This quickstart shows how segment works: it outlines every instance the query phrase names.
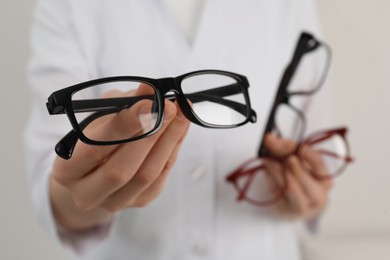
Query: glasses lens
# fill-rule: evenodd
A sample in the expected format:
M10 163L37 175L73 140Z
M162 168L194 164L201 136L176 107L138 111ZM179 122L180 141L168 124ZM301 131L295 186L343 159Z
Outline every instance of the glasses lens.
M274 133L286 139L294 140L298 144L302 137L304 130L305 125L303 115L298 112L293 106L286 104L280 104L277 108L275 115L274 130L273 128ZM293 146L291 151L285 151L288 153L294 152L295 148Z
M259 159L251 161L247 164L243 166L242 171L246 173L240 176L237 180L237 184L241 193L241 197L245 198L248 202L262 206L270 205L276 201L282 194L286 185L285 180L281 174L276 173L271 173L270 171L266 171L264 167L263 160Z
M248 109L241 85L236 79L225 75L217 74L197 74L188 77L183 80L181 84L182 90L188 100L190 101L193 111L198 118L200 120L207 124L219 126L233 126L244 122L248 116Z
M157 120L159 117L159 109L160 105L154 87L150 85L136 81L120 81L106 83L83 89L75 93L72 97L72 108L78 123L85 136L91 140L104 142L117 141L121 141L148 134L157 127ZM98 93L105 93L101 97Z
M330 56L327 48L320 44L318 47L303 55L300 61L288 88L288 92L309 92L314 91L321 87L327 73L329 61Z
M349 157L349 153L347 145L344 138L338 134L334 134L327 138L320 138L318 142L311 144L311 148L320 153L324 162L328 172L321 173L313 172L317 177L321 179L333 178L342 173L346 165L347 159Z

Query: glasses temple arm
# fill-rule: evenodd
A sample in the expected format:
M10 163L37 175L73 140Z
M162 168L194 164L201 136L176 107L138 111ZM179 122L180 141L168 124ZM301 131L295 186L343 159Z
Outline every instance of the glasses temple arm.
M73 153L73 151L78 140L78 136L75 130L73 129L67 133L56 145L55 147L55 151L57 155L64 159L70 159ZM87 117L79 123L80 129L82 130L92 122L98 118L107 115L118 112L123 109L117 108L113 108L108 110L95 112Z
M221 97L224 97L242 93L241 86L237 83L231 84L207 90L196 92L189 94L184 95L190 99L192 103L195 103L204 101L208 101L220 104L231 108L232 109L245 116L247 116L247 109L246 105L241 104L241 103L230 100L225 99ZM257 118L256 112L252 109L251 109L249 118L252 123L256 122ZM166 97L170 100L174 100L175 99L174 95L170 95Z
M101 110L105 110L113 108L119 108L123 109L128 108L132 106L140 100L148 99L153 100L153 95L145 95L141 96L124 97L116 98L91 99L85 100L76 100L72 101L72 108L74 113L87 112L93 112ZM232 84L230 85L224 86L208 90L202 91L184 95L188 98L194 103L205 101L208 101L216 103L229 107L243 115L246 116L246 106L238 102L233 101L221 98L220 96L227 96L237 94L242 92L237 89L237 84ZM52 114L62 114L66 111L62 110L54 110L48 111ZM174 101L176 96L172 95L169 95L165 97L169 100ZM255 121L255 113L252 109L251 114L251 122Z
M242 91L239 83L234 83L232 84L231 84L223 86L210 89L197 92L194 93L200 94L211 95L224 97L242 93Z
M348 155L344 156L341 156L334 152L329 151L321 149L322 150L317 150L315 151L325 155L338 159L342 159L346 161L347 162L352 162L353 160L353 158L352 157Z
M109 108L117 107L128 108L130 107L140 100L144 99L148 99L153 100L153 95L145 95L141 96L124 97L112 98L89 99L85 100L72 100L72 108L75 113L82 112L92 112ZM237 83L228 85L208 90L201 91L192 93L185 96L190 96L202 95L204 99L208 96L218 96L223 97L241 93L242 92ZM64 114L66 109L61 105L57 104L53 96L48 98L47 107L49 114ZM221 98L217 101L216 97L213 101L221 104L229 103L225 99ZM172 101L176 100L174 95L169 95L165 97ZM203 101L198 99L197 102ZM232 106L234 105L230 103ZM225 106L229 106L228 104Z
M235 101L225 99L218 97L207 95L200 94L196 93L191 93L193 94L187 94L186 96L192 103L196 103L200 102L207 101L220 104L230 108L243 115L246 117L247 115L247 106ZM252 108L251 113L250 120L252 123L256 122L256 114L254 110Z

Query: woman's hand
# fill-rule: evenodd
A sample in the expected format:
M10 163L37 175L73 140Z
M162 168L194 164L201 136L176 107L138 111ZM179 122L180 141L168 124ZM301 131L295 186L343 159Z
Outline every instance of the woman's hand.
M63 227L71 231L81 231L102 223L108 220L117 212L130 207L142 207L147 205L157 197L163 189L166 178L175 162L181 145L189 127L189 122L181 113L180 109L171 101L165 101L165 119L162 128L152 136L132 142L110 146L93 146L78 142L72 157L69 161L57 157L54 164L50 186L51 201L56 220ZM89 125L86 130L91 136L104 137L111 137L121 133L117 131L140 131L133 126L141 125L139 116L142 111L142 104L123 111L117 114ZM137 91L137 95L145 94L142 84ZM113 91L105 96L113 95L118 96L119 91Z
M290 140L284 139L268 133L265 139L265 144L272 154L279 158L284 158L283 160L263 159L269 176L271 176L272 186L279 187L282 180L282 174L286 174L287 185L287 189L282 200L275 205L275 209L277 213L286 218L293 219L308 219L316 216L326 207L328 200L328 194L332 186L332 180L317 180L311 173L313 172L327 174L327 168L319 153L316 152L308 146L304 146L299 149L297 153L289 155L296 147L296 143Z

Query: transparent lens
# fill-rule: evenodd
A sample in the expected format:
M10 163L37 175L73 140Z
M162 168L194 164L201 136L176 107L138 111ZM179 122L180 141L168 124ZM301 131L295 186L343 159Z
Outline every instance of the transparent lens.
M286 185L285 180L280 173L266 171L264 167L263 160L260 159L252 160L241 170L247 173L247 174L241 176L237 179L237 183L243 193L244 197L247 201L255 204L266 205L271 204L277 200L284 191L285 185Z
M322 140L311 145L311 148L318 152L322 157L324 163L328 171L329 172L313 172L320 178L326 178L335 177L341 173L345 166L348 156L349 156L347 146L343 137L339 135L335 134L330 137Z
M246 120L248 113L245 96L242 91L242 88L236 79L225 75L215 74L198 74L186 78L181 82L182 90L188 100L190 101L193 111L200 120L208 124L223 126L233 126L242 123Z
M88 138L95 141L109 142L112 141L122 141L149 133L157 127L157 120L159 117L159 102L154 88L150 85L136 81L119 81L101 84L78 91L72 97L72 107L78 123L84 134ZM104 95L100 96L96 94L97 90Z
M327 72L327 68L329 61L329 55L328 51L325 47L320 45L316 48L302 56L302 57L291 81L288 87L288 92L310 92L315 90L319 88L322 84Z
M301 140L305 129L305 124L303 116L293 107L287 104L280 104L277 108L275 115L274 132L283 138L295 141L297 145ZM291 151L285 151L288 153L294 152L295 148L293 146Z

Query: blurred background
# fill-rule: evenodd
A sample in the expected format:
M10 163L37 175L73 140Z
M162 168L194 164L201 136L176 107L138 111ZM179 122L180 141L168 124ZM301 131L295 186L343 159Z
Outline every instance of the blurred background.
M349 136L353 154L356 160L336 183L337 190L332 203L323 220L323 224L318 234L314 237L302 236L302 245L305 256L309 260L374 259L390 259L390 136L390 103L387 99L390 95L390 18L388 14L390 10L390 1L386 0L317 0L326 43L331 45L334 53L330 76L336 95L336 121L341 125L347 124L351 130ZM0 219L0 259L47 259L65 260L65 256L56 242L50 240L39 227L32 213L30 205L24 165L21 135L28 112L28 93L25 76L25 67L28 54L28 43L29 29L34 1L0 0L0 31L1 39L0 60L0 74L2 82L2 92L0 106L1 119L0 136L3 149L0 158L1 162L0 201L1 208Z

